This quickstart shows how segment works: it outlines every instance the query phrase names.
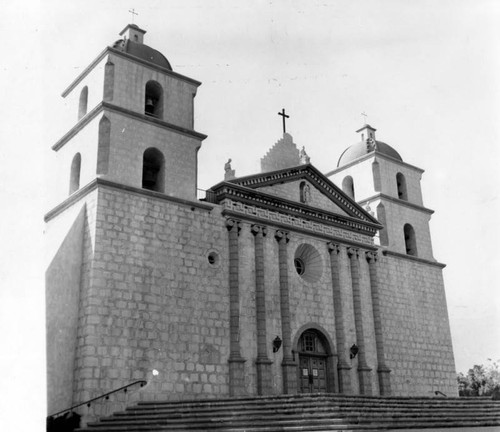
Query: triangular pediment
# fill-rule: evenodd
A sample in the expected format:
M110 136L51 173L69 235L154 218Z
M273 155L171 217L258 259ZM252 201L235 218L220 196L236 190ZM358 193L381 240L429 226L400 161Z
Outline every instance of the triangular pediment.
M299 166L237 178L219 183L207 191L207 200L214 203L220 204L234 212L247 214L253 219L263 217L267 215L274 220L285 220L295 226L302 226L314 224L340 228L373 236L382 227L379 222L335 185L325 176L310 164L305 164ZM300 190L301 185L309 185L308 197L303 201Z
M306 164L290 168L237 178L230 181L231 183L246 187L270 195L314 208L352 218L360 219L367 222L378 223L376 219L367 212L311 164Z

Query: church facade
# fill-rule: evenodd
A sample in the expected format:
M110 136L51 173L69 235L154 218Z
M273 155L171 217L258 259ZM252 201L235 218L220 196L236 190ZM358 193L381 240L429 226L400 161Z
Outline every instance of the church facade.
M48 396L49 412L54 412L140 379L148 380L139 397L146 400L177 399L320 392L375 395L432 396L436 390L456 396L455 372L441 264L433 258L429 225L431 211L423 206L420 184L422 170L403 161L394 148L375 139L375 129L366 124L360 131L362 140L342 153L336 168L326 175L317 170L286 132L261 160L261 173L236 178L228 165L225 180L213 186L202 200L197 199L197 153L206 135L194 130L194 98L200 82L174 72L166 57L143 42L145 31L129 24L114 45L107 47L62 94L75 111L75 122L53 147L58 163L59 204L46 214L49 263L46 274Z

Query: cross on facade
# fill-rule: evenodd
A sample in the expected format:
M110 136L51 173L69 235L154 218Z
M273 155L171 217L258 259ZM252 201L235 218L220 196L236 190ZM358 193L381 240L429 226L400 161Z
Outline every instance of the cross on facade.
M278 115L282 116L283 124L283 133L286 133L286 130L285 119L290 117L290 116L285 114L285 109L283 108L281 112L278 112Z
M134 15L138 15L139 14L135 12L135 9L130 9L132 10L127 11L132 14L132 23L134 23Z
M364 112L362 112L361 115L364 116L364 124L367 124L367 114Z

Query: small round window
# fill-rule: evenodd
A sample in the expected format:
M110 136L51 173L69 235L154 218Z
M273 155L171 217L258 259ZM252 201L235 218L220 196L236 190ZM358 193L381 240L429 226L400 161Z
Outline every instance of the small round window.
M217 253L213 252L209 253L207 258L210 265L216 265L218 262L218 258L219 258Z

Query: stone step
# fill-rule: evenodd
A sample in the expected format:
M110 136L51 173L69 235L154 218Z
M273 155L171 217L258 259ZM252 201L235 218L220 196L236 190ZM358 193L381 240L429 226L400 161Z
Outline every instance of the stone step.
M309 393L311 394L281 395L227 398L215 399L202 399L171 401L146 401L138 402L138 406L147 405L164 405L175 406L182 405L197 406L201 405L238 404L245 402L257 404L262 403L269 403L273 401L288 402L286 403L296 402L300 403L304 401L311 400L315 401L319 400L356 401L368 401L374 403L389 403L391 402L399 404L412 403L417 403L421 404L426 402L435 403L450 403L455 404L460 403L468 405L490 403L494 403L491 398L483 397L473 397L469 398L457 397L450 398L436 397L388 397L355 395L345 395L329 393Z
M437 405L424 407L416 405L408 406L394 405L396 406L390 406L359 404L355 403L351 404L339 404L326 401L315 402L293 405L280 403L279 404L256 406L252 404L244 405L199 406L195 411L200 413L207 412L213 413L218 412L249 412L256 411L263 412L268 411L277 412L295 410L315 410L335 409L341 411L360 410L378 412L382 412L386 411L395 412L421 411L427 409L438 412L487 412L495 409L499 409L499 404L476 407L460 406L441 406ZM135 406L117 414L123 415L127 413L137 415L147 415L152 412L165 414L170 413L178 415L192 413L195 408L187 407L166 407L162 406L158 407L153 406L149 407L139 407Z
M211 431L244 432L299 431L349 431L353 432L418 428L495 426L500 425L500 402L485 399L431 398L391 398L321 394L293 395L215 400L205 400L166 402L141 402L136 405L97 422L91 423L81 431L93 432L171 431Z
M325 412L330 413L334 412L344 415L350 415L393 416L405 414L416 416L428 415L453 417L454 416L468 416L492 415L496 411L492 409L480 409L476 408L464 409L439 408L423 410L422 408L417 408L405 409L401 408L391 409L383 409L376 407L367 408L351 407L338 407L329 405L305 406L290 407L285 405L277 407L264 407L260 409L256 409L256 407L239 407L231 409L224 409L223 407L199 409L195 411L187 409L173 411L161 409L141 410L137 410L133 408L126 411L115 413L112 418L137 417L141 417L152 416L156 417L185 418L213 416L228 415L232 416L236 415L243 416L261 415L259 416L279 415L295 413L312 414Z

